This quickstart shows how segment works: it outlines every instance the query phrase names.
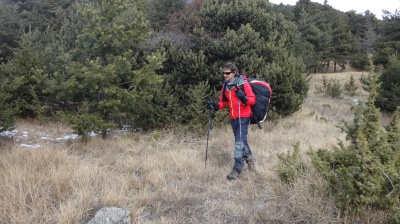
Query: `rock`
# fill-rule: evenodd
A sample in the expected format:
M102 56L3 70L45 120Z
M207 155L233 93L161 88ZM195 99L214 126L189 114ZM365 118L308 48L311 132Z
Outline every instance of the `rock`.
M104 207L97 212L94 218L89 221L88 224L129 224L131 223L130 216L130 211L129 209L125 209L114 207Z

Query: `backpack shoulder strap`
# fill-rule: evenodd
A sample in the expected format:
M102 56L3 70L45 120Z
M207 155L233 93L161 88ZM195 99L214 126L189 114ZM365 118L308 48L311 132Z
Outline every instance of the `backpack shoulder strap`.
M223 87L221 92L222 96L222 101L224 102L228 102L228 98L226 97L225 93L227 82L224 82Z

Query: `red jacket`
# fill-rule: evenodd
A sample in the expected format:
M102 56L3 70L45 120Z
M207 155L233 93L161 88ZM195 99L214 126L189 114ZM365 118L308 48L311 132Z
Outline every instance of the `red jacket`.
M238 76L239 81L238 82L238 86L231 86L225 83L221 91L219 100L218 105L219 103L219 110L229 105L230 115L230 119L235 119L239 118L239 109L238 104L240 101L240 118L251 118L251 106L255 104L256 99L251 87L247 80L245 75ZM236 97L236 90L239 88L244 91L248 99L245 105ZM226 97L223 96L224 93Z

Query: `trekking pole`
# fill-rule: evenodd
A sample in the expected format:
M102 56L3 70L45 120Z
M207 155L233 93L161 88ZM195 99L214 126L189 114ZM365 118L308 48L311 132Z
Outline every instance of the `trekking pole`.
M205 162L205 170L207 166L207 162L208 146L209 138L211 125L212 113L211 109L209 110L208 123L208 127L207 142L206 147Z
M243 150L244 146L242 139L242 134L241 129L242 131L241 124L241 115L240 104L241 100L239 98L238 101L238 106L239 120L239 124L240 138L241 150ZM241 161L243 164L243 157L242 155Z
M240 146L242 151L244 147L244 145L242 139L242 134L241 129L242 131L241 124L241 114L240 105L241 101L238 97L238 108L239 122L239 126ZM239 81L237 79L236 88L238 88L240 91L240 86L238 84ZM242 164L243 162L243 157L242 155L241 162Z

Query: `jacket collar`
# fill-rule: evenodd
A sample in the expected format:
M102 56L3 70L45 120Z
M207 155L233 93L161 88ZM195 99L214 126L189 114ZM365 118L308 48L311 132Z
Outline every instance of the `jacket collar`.
M244 76L242 74L238 74L240 75L235 76L233 80L227 84L229 85L227 86L236 86L243 85L244 83Z

